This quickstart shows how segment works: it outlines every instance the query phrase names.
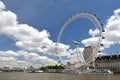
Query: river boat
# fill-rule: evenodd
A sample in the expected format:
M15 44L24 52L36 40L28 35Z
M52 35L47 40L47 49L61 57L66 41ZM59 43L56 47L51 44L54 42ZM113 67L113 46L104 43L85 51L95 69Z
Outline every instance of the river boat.
M111 71L108 69L89 69L91 70L86 70L82 72L85 74L113 74L113 71Z
M42 73L44 71L40 70L31 70L33 71L29 71L29 73Z
M65 69L61 72L63 73L68 74L81 74L80 70L76 69Z

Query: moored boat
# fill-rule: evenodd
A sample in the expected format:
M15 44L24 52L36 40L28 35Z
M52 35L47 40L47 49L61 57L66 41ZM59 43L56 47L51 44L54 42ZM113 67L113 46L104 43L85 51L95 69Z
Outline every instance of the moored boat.
M94 69L89 69L91 70L86 70L82 72L85 74L113 74L113 72L107 69L100 69L102 70Z
M76 69L65 69L61 72L63 73L70 74L81 74L80 70Z

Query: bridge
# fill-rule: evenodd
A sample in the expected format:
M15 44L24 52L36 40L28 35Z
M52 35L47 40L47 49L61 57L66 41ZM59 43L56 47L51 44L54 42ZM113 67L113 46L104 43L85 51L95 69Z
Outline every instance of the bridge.
M17 68L13 68L11 69L6 67L4 68L0 68L0 71L3 72L24 72L24 69Z

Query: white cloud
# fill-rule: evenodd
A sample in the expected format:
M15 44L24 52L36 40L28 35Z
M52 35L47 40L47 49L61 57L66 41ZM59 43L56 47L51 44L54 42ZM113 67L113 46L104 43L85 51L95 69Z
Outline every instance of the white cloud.
M0 51L0 56L12 57L16 57L20 55L19 54L11 50L9 50L5 52L4 51Z
M35 52L49 53L49 52L45 52L48 51L49 51L48 48L53 47L54 43L53 41L49 39L50 35L48 31L47 33L47 30L39 31L31 26L30 26L26 24L19 24L17 20L17 15L14 13L8 10L0 10L0 34L3 34L8 36L15 40L16 44L16 46L24 50ZM53 50L52 52L50 52L50 54L52 54Z
M14 39L16 43L15 43L17 47L18 47L24 50L35 52L40 52L50 54L54 54L55 56L55 43L51 40L49 39L50 35L48 31L47 33L47 30L39 31L31 26L30 26L26 24L20 24L18 23L16 14L10 11L6 11L2 10L1 12L0 10L0 34L4 34Z
M83 62L83 56L82 56L84 48L78 48L76 51L76 49L68 51L70 52L70 62L72 63L79 62L79 61Z
M12 57L0 57L0 60L3 61L16 61L16 58Z
M104 35L105 39L103 39L101 43L104 45L101 49L104 50L106 48L108 48L112 45L116 44L117 42L117 44L120 43L120 9L116 9L115 11L114 9L114 14L108 19L104 29L105 29L105 32L103 33L102 34L103 37ZM81 41L85 46L96 45L96 41L97 43L98 41L97 37L94 36L98 35L99 31L97 29L93 30L91 29L90 28L89 33L92 37L92 38L85 39Z
M120 9L116 9L118 10L115 10L113 15L108 19L105 29L105 31L104 35L108 41L111 41L115 43L120 43Z
M5 9L6 9L6 8L3 2L1 0L0 3L0 10Z
M60 55L61 56L69 56L71 54L68 52L70 47L69 45L64 45L66 44L59 43L58 49L59 47L58 52Z
M3 35L1 34L7 35L7 36L12 38L13 40L14 38L15 44L15 45L23 50L24 51L16 51L16 52L11 50L5 51L0 51L0 56L3 61L6 60L9 62L9 60L15 60L14 63L14 64L16 63L18 64L24 60L29 64L33 64L37 62L41 63L45 65L52 64L57 64L57 62L53 59L48 58L50 57L45 56L41 56L37 53L36 52L42 53L44 54L55 55L55 43L51 40L49 39L50 35L48 31L46 30L44 30L40 31L31 26L30 26L27 24L19 24L19 22L17 20L17 15L11 11L7 10L3 2L1 0L0 2L0 34ZM21 57L21 56L25 59L19 60L19 57ZM65 45L60 48L62 49L66 48L64 47ZM62 51L64 51L63 49Z
M85 39L81 41L86 47L89 46L97 46L97 45L99 42L99 37L93 37L91 38Z
M18 51L19 54L24 57L26 61L31 61L40 62L45 65L48 65L48 63L55 64L57 64L57 62L53 59L48 58L50 57L44 56L40 56L40 55L36 53L32 53L25 51Z
M89 32L89 34L93 37L97 36L98 34L99 36L99 30L97 29L94 30L90 29Z
M18 65L19 66L20 65L24 66L25 65L30 65L28 66L32 65L36 65L36 62L38 64L39 63L43 63L41 64L43 65L47 65L54 64L52 65L58 64L56 63L58 62L53 59L48 58L50 57L44 56L40 56L39 54L35 53L28 52L26 51L22 51L22 50L14 52L15 51L9 50L11 51L0 51L0 57L1 65L4 64L9 64L10 66L14 67ZM17 57L23 57L23 59L22 60ZM8 63L11 63L12 61L12 64L17 64L15 65L11 65ZM40 64L39 64L40 65L42 65Z

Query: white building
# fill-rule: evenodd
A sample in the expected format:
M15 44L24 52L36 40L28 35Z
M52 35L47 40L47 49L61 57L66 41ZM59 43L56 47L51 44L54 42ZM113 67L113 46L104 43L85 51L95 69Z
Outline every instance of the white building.
M83 53L84 58L86 63L88 63L92 64L95 60L95 59L98 55L98 53L97 48L92 46L87 46L89 47L85 47Z
M120 73L120 54L118 55L119 54L115 55L111 55L101 56L97 57L97 59L95 61L95 68L98 69L108 69L114 72L119 73Z

